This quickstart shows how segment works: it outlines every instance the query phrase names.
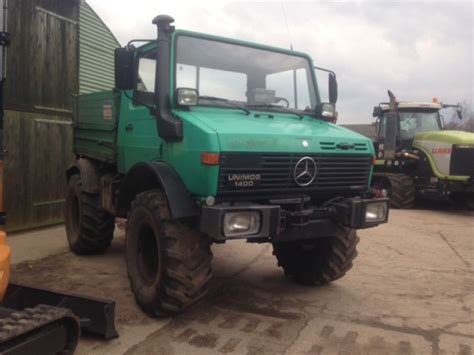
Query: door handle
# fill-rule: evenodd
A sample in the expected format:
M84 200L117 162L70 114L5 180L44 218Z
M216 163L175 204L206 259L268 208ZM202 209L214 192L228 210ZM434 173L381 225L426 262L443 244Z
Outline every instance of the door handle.
M129 132L133 130L133 125L132 124L128 124L125 128L126 131Z

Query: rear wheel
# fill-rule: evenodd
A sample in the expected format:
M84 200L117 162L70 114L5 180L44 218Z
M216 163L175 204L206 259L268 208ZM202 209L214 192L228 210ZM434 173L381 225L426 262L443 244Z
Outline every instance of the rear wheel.
M182 223L171 220L165 196L158 190L152 190L137 195L131 207L128 218L126 233L126 260L130 284L138 304L145 312L155 316L164 316L179 313L196 303L206 295L208 288L208 282L212 276L211 269L212 254L210 248L210 242L205 236Z
M388 193L390 207L397 209L406 209L413 208L415 204L416 190L415 183L412 177L404 174L383 174L385 175L374 177L374 187L386 189Z
M110 246L113 236L115 217L100 209L99 195L88 193L83 191L81 178L79 174L75 174L69 179L64 213L67 237L70 248L75 254L86 254L103 253Z
M356 258L357 254L356 246L359 240L355 230L341 227L338 233L332 237L322 238L311 241L302 241L275 243L273 244L274 254L278 261L278 265L282 267L286 276L290 277L303 284L312 285L320 285L328 283L343 277L352 267L353 260Z

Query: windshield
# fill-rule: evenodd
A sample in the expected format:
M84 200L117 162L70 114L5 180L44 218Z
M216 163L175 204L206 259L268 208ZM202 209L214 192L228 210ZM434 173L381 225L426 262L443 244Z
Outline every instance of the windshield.
M314 110L316 103L315 84L314 84L309 61L303 57L240 45L180 35L177 40L176 59L176 88L196 88L203 99L199 100L199 104L226 107L231 107L224 102L208 99L212 96L250 106L280 107L300 110Z
M441 130L438 111L431 112L421 111L413 112L409 112L399 111L400 123L400 136L402 140L406 140L413 139L416 133Z

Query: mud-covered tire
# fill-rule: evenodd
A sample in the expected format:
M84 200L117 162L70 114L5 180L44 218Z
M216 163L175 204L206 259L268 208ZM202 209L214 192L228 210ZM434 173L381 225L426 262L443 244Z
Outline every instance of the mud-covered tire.
M160 190L152 190L138 194L132 204L128 217L126 232L125 254L129 280L137 303L145 312L153 316L167 316L179 313L194 305L206 295L208 290L208 282L212 276L211 267L212 256L209 239L186 224L171 219L166 198Z
M115 217L100 209L99 195L84 192L82 188L82 181L79 174L75 174L69 180L67 188L67 192L64 213L67 237L70 248L75 254L95 254L105 252L110 245L113 237L115 222Z
M402 174L393 174L389 173L374 178L374 187L383 188L388 191L389 202L390 208L401 209L407 209L415 207L416 189L414 179L408 175Z
M353 267L353 261L357 255L356 245L360 241L355 230L341 227L335 236L324 238L316 239L312 241L300 241L276 243L273 244L273 254L277 257L278 265L283 268L285 275L300 283L307 285L323 285L336 280L344 276Z

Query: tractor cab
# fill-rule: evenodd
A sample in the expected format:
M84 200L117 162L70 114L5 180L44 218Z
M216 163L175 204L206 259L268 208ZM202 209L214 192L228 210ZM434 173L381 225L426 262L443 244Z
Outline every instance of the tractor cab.
M443 119L439 112L444 107L436 102L429 103L413 102L399 102L397 110L398 115L397 130L397 147L400 149L411 149L415 136L419 133L443 130L444 126ZM390 111L390 107L388 103L382 103L373 110L378 115L377 126L377 141L384 141L388 135L394 135L393 130L387 130L387 117Z

